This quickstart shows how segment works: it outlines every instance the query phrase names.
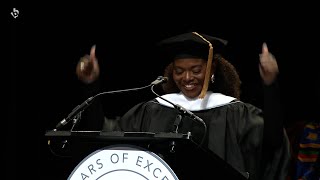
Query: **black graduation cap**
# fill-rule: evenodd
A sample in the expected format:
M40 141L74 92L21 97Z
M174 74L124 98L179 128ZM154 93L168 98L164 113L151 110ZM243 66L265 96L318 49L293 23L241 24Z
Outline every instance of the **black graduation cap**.
M160 41L157 45L159 49L160 57L171 61L178 58L183 58L189 57L200 58L208 60L207 64L205 80L204 85L200 94L198 98L202 98L205 96L208 86L211 74L211 69L213 54L218 53L222 53L227 43L226 40L204 34L202 34L195 32L190 32L182 34Z
M168 38L161 41L157 44L159 49L160 55L162 57L166 58L166 60L172 60L181 57L197 57L205 59L207 59L209 54L209 50L210 46L209 43L211 43L213 49L213 53L222 53L224 49L224 48L227 44L227 41L223 39L211 36L205 34L201 34L196 32L189 32L183 34L177 35L173 37Z

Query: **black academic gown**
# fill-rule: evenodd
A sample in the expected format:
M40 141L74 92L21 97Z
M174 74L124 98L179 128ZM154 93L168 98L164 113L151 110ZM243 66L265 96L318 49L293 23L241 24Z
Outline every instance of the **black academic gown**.
M281 145L270 149L264 143L264 122L262 110L252 105L238 101L221 106L192 112L205 121L207 128L207 133L202 147L211 151L240 172L249 174L250 180L273 179L285 179L288 161L290 155L287 135L284 134ZM162 105L155 100L138 104L131 109L120 119L119 126L122 131L164 132L173 132L174 128L173 125L176 118L179 113L176 109ZM180 133L191 132L193 141L200 143L204 135L204 128L202 124L185 116L178 129ZM215 169L211 169L213 178Z
M273 85L264 87L264 111L250 104L239 101L221 106L192 112L204 120L207 126L207 132L205 136L205 140L202 146L215 154L240 172L244 173L248 172L251 180L283 180L286 178L290 156L289 142L283 127L283 118L281 115L281 108L278 83L274 83ZM173 124L179 112L173 108L159 104L155 99L150 101L137 104L121 117L115 130L126 131L173 132L174 128ZM178 130L181 133L191 132L193 141L200 143L204 135L204 129L202 124L186 117L181 122ZM104 115L100 103L96 102L86 112L88 116L86 121L82 120L81 124L87 129L94 125L86 126L86 124L94 124L96 128L90 128L95 130L102 126L103 117ZM212 169L213 177L215 169Z

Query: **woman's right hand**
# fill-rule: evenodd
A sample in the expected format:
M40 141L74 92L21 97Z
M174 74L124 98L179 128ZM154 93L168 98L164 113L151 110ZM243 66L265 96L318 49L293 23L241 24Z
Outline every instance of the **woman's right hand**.
M90 52L90 55L86 55L80 58L80 60L77 65L76 68L76 74L78 78L78 79L87 84L89 84L93 82L98 79L100 72L100 70L97 58L96 59L95 51L96 47L97 46L93 45Z

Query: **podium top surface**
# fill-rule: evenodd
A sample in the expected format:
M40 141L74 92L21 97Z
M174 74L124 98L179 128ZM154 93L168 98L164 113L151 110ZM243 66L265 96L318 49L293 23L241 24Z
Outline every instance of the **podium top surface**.
M169 139L174 140L172 139L190 140L191 138L191 133L184 134L180 133L165 133L143 132L131 132L115 131L111 132L99 131L56 131L52 130L47 132L46 131L45 136L49 138L49 137L60 138L58 137L65 138L85 138L109 140L117 140L122 139L131 140L154 140Z

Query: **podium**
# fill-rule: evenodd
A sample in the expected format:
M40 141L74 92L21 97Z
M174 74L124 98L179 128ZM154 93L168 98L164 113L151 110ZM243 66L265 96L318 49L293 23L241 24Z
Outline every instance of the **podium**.
M76 179L71 177L79 172L79 179L89 179L100 171L101 175L97 179L105 179L101 176L123 173L127 173L131 177L136 176L145 177L140 179L177 179L181 180L192 179L225 179L244 180L249 179L246 173L238 171L211 151L198 146L192 139L191 133L184 134L176 133L162 133L140 132L114 132L92 131L47 131L45 135L50 143L49 144L54 151L59 151L62 147L64 153L71 157L73 163L69 163L70 172L69 179ZM109 172L102 172L102 169L119 167L119 169L105 170ZM129 165L133 165L136 170L130 170ZM119 166L124 164L125 168ZM144 172L149 173L144 176ZM132 158L134 160L129 163ZM65 161L70 161L70 157L69 159ZM89 162L91 156L91 161Z

